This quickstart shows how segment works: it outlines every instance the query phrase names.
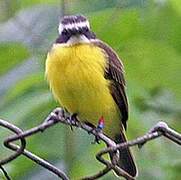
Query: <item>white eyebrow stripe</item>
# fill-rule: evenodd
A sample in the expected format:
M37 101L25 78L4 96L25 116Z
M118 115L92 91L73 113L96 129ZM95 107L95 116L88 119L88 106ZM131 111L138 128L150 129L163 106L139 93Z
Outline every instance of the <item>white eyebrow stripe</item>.
M74 23L65 25L63 26L67 29L70 29L74 28L78 29L79 27L83 27L88 26L86 27L90 28L89 22L87 21L83 22Z
M71 29L75 28L76 29L84 27L88 26L86 27L90 28L90 25L88 21L83 21L85 22L70 23L72 24L62 25L60 22L58 29L60 35L64 28L65 29Z

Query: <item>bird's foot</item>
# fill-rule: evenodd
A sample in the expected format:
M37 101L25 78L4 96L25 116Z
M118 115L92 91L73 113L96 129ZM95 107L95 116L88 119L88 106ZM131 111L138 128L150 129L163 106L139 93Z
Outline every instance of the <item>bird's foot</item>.
M100 139L98 135L99 132L103 132L102 131L101 129L96 127L97 128L92 129L92 131L96 131L95 137L94 141L91 142L91 144L100 144Z
M73 126L77 126L77 127L79 126L79 122L77 116L77 114L75 113L71 114L67 111L65 109L61 108L57 107L59 108L54 109L45 120L44 123L46 123L50 121L65 121L66 123L66 120L69 125L70 123L71 130L73 130Z
M44 121L43 124L46 124L51 121L52 123L52 121L56 123L56 122L61 121L66 119L65 116L66 116L65 113L64 109L57 107L59 108L54 109L48 116ZM45 128L45 126L42 126L41 131L43 132Z
M64 109L59 107L57 108L55 108L49 115L45 120L44 122L53 121L58 121L62 119L66 119L66 113Z
M77 113L74 113L70 115L68 119L69 119L70 123L70 127L73 132L73 126L77 126L78 128L79 124L79 121L77 117Z
M93 130L97 132L96 133L94 141L93 140L92 144L96 144L96 143L100 144L100 136L99 138L98 133L102 132L104 127L104 123L105 125L103 116L101 116L98 122L98 123L97 127L92 129L93 132Z

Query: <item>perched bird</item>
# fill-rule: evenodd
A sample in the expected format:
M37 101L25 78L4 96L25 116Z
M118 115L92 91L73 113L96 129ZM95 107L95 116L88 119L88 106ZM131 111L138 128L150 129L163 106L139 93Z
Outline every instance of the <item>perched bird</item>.
M46 63L46 76L55 99L57 99L61 105L63 107L71 113L78 116L80 121L96 127L98 122L104 122L104 127L103 132L109 137L117 143L121 143L126 141L125 131L128 118L128 104L125 89L125 84L123 64L113 49L103 42L96 38L95 34L91 31L89 22L86 17L79 15L73 16L64 16L60 22L58 30L59 30L59 36L47 56ZM117 165L124 169L127 172L134 177L137 175L137 169L129 148L119 151L119 161Z

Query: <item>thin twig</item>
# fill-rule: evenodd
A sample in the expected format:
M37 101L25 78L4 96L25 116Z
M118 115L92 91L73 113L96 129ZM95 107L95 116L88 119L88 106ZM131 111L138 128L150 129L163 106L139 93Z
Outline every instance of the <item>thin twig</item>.
M19 149L13 154L8 157L3 159L4 160L0 160L0 166L1 166L8 163L9 162L15 159L19 156L21 155L25 148L26 144L26 142L24 138L21 137L17 140L20 140L21 144ZM0 126L4 126L2 127L6 128L15 133L18 135L22 133L23 131L19 128L12 124L4 120L0 119ZM5 139L4 144L5 146L9 148L10 148L9 144Z
M102 163L109 167L111 166L114 171L121 176L125 177L127 179L134 179L134 177L132 177L127 173L123 170L118 167L113 165L112 163L107 160L103 158L103 155L107 153L113 152L116 150L120 149L120 150L124 148L137 145L140 147L142 147L145 143L149 141L157 138L161 136L170 137L168 138L180 145L181 141L181 134L168 127L168 125L164 122L159 122L146 134L143 136L139 137L134 140L119 144L118 144L115 146L111 146L104 149L97 153L96 158ZM94 177L93 175L92 177Z
M127 147L137 145L141 147L147 142L151 140L155 139L161 136L164 136L176 143L181 145L181 134L168 127L167 123L160 122L151 129L148 133L143 136L139 137L134 140L119 144L117 144L101 132L97 132L96 130L89 126L83 123L79 122L72 122L69 117L71 116L67 112L63 112L63 109L58 108L53 111L45 120L42 124L31 129L23 131L17 127L10 123L6 121L0 119L0 126L7 128L17 134L9 137L4 141L4 145L14 151L16 151L16 153L5 159L0 161L0 166L9 162L16 158L22 154L33 161L47 169L55 174L64 180L69 180L66 174L48 162L37 156L25 149L26 144L25 137L31 136L39 132L43 132L46 129L58 123L62 123L68 125L78 127L97 137L105 143L108 147L103 149L99 152L98 152L96 156L97 160L106 166L103 170L101 170L97 173L95 175L83 178L82 180L88 179L86 180L91 180L99 178L107 174L110 170L114 170L118 175L130 180L135 178L129 175L129 174L119 167L112 162L103 158L103 155L114 152L119 149L120 150ZM20 146L12 143L18 140L22 141Z
M59 177L64 180L69 180L69 179L66 174L62 171L58 169L58 168L51 164L47 161L37 156L29 151L25 149L25 150L21 153L25 156L36 163L47 169ZM11 149L14 150L18 150L19 148L19 146L14 144L11 144Z
M80 179L81 180L90 180L97 179L103 176L109 172L109 170L110 172L112 168L107 166L108 167L106 167L102 170L101 170L96 174L92 176L88 176Z
M4 168L2 167L4 166L0 166L0 168L2 171L6 179L7 180L11 180L10 176L8 174Z
M32 160L38 164L49 170L64 180L68 180L69 179L66 175L65 173L41 158L26 150L25 149L26 142L25 142L24 138L28 136L30 136L39 132L41 132L59 122L54 120L52 121L49 119L52 117L48 116L48 121L46 118L45 122L36 127L29 130L25 131L24 132L15 126L8 122L0 119L0 125L7 128L12 131L16 133L18 135L13 135L9 137L4 141L4 145L14 151L16 151L16 153L0 161L0 165L6 164L16 158L20 155L22 154L26 156L28 158ZM21 146L16 145L11 142L13 142L20 139L22 142Z

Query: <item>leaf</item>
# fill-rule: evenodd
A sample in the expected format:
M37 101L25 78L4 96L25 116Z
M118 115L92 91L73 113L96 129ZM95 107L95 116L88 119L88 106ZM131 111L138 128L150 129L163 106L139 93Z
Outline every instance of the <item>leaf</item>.
M142 87L151 89L156 87L160 87L169 89L173 91L178 98L181 98L180 93L180 85L181 79L180 72L181 66L180 55L171 47L160 42L155 41L151 40L139 39L135 39L124 45L125 46L124 50L120 53L125 60L124 63L126 68L127 76L128 81L134 81Z
M18 64L19 64L30 56L30 54L27 48L21 44L19 43L4 43L0 44L0 65L1 63L0 70L0 75L1 75L8 71L12 68Z
M15 85L16 85L17 82L25 78L31 74L33 74L40 70L40 65L41 64L37 63L37 59L36 57L32 57L32 58L27 59L23 61L24 62L18 64L2 76L0 78L1 85L0 88L0 93L2 96ZM0 104L2 104L4 102L1 100Z
M44 73L40 72L41 73L33 73L33 74L23 78L22 80L17 82L12 88L7 91L6 98L6 103L12 101L17 98L26 94L29 92L38 91L44 89L46 86L46 82L44 77Z
M176 11L177 12L181 15L181 1L175 0L169 0L169 1L171 5Z
M25 1L20 1L21 7L24 7L25 8L30 6L34 6L40 4L47 5L51 5L55 4L55 5L59 3L59 0L45 0L47 1L41 0L27 0Z
M136 9L125 10L119 11L119 10L115 8L116 9L108 9L104 11L97 12L92 14L91 19L91 23L92 21L94 31L99 33L97 35L98 37L114 47L121 47L128 40L140 34L140 29L139 16L140 12Z
M57 31L59 20L59 11L57 7L53 6L46 6L40 5L38 6L33 6L33 7L21 10L17 15L6 22L1 24L0 29L0 42L5 42L14 41L23 43L34 49L34 51L40 50L41 48L46 49L50 46L55 39L56 33L57 35ZM48 37L52 37L52 34L54 34L54 37L50 42Z

